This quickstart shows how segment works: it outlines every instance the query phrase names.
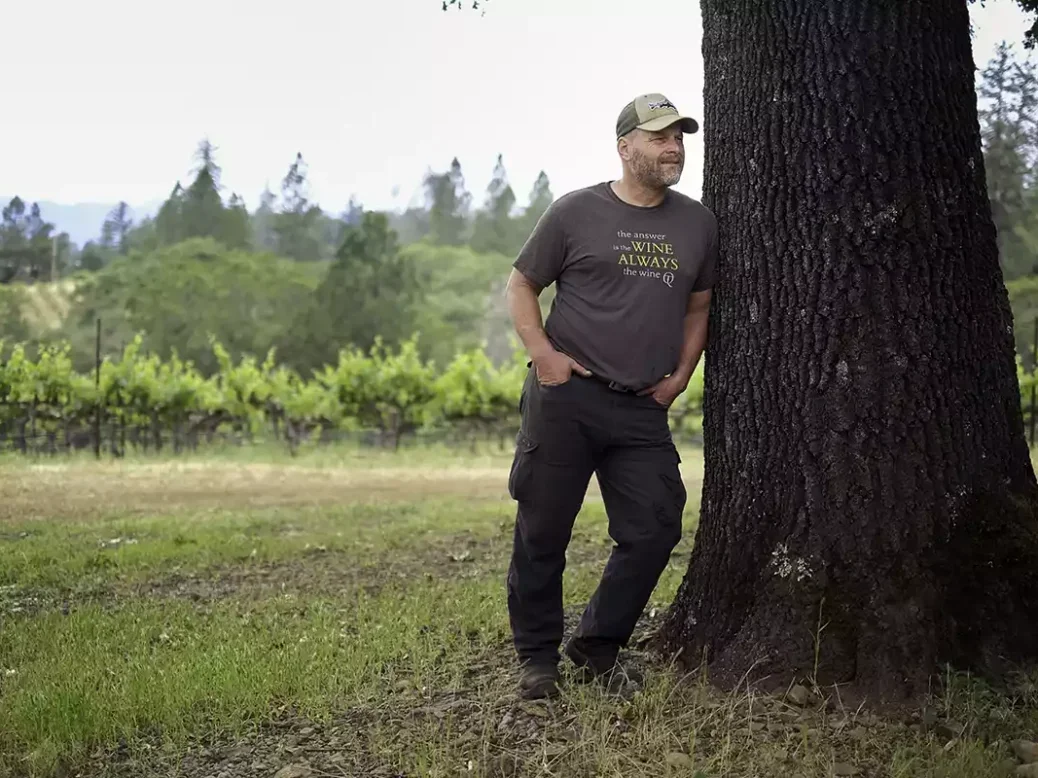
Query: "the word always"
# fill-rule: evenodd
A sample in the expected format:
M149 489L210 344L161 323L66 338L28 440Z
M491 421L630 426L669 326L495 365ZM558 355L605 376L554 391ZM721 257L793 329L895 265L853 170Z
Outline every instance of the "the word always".
M618 264L674 270L678 269L679 265L673 254L673 244L666 243L644 242L631 240L631 252L622 252L618 260Z

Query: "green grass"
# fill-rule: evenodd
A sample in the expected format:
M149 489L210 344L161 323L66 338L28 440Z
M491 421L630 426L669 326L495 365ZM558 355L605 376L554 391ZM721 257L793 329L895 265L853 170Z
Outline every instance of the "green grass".
M299 560L320 553L353 555L363 564L376 564L386 555L422 550L421 538L428 538L425 551L449 544L456 535L480 540L500 531L500 524L509 518L502 506L468 505L454 501L437 500L386 507L358 504L331 509L278 509L250 511L217 510L181 515L166 515L134 519L116 518L94 522L68 521L16 523L3 527L0 542L4 542L5 560L0 572L0 584L66 592L109 582L132 583L172 571L191 572L223 565L251 565ZM342 565L357 564L357 559L342 559Z
M445 464L413 452L354 466L351 452L332 451L281 462L213 457L205 460L90 463L0 468L0 491L33 508L31 519L12 511L0 528L0 776L271 775L289 764L308 764L313 775L502 776L782 776L810 778L842 774L897 778L985 778L1011 774L1010 739L1038 735L1038 697L1032 689L1013 703L971 679L948 678L949 694L934 703L939 721L963 725L955 736L918 722L879 719L835 703L804 708L744 690L721 696L701 677L682 677L656 662L646 689L631 699L612 698L596 688L568 684L563 699L549 706L518 703L504 589L514 507L502 492L508 457L454 458ZM592 493L577 523L565 576L567 615L573 620L596 585L609 549L604 509ZM649 604L660 611L672 599L684 574L695 526L696 485L685 520L685 536ZM108 502L88 514L73 495L55 496L58 482ZM685 455L686 481L698 484L698 459ZM460 477L440 490L448 469ZM655 621L647 615L635 638Z
M501 639L507 630L490 581L463 586L434 581L417 590L388 589L378 595L336 599L279 597L245 607L235 602L221 602L201 613L186 603L131 602L113 611L91 604L66 616L53 612L37 616L0 636L0 661L17 672L5 681L0 723L4 741L39 767L52 768L56 756L76 753L78 745L133 737L139 727L180 743L192 732L240 732L246 723L287 702L308 718L328 717L334 706L376 704L384 688L404 679L420 688L454 685L464 663L457 660ZM446 623L441 614L457 609L457 617ZM472 632L480 637L473 643L467 636ZM445 650L454 661L442 662Z

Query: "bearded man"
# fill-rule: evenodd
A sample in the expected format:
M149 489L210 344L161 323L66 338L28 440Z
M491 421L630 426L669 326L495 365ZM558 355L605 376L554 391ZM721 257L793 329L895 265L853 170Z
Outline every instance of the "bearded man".
M553 697L559 693L559 650L563 635L563 574L572 528L594 472L608 513L608 531L615 544L599 585L564 651L585 679L600 679L612 690L641 679L618 660L681 535L686 492L668 422L668 408L687 386L705 348L711 292L717 275L718 233L715 216L699 202L671 189L680 180L685 158L684 135L698 132L697 120L681 115L665 95L645 94L630 102L619 114L615 132L623 177L568 193L551 203L516 258L507 286L509 314L531 361L520 399L521 424L508 483L509 494L517 503L513 552L506 582L511 631L521 667L520 695L527 699ZM553 282L557 289L550 313L542 326L538 295Z

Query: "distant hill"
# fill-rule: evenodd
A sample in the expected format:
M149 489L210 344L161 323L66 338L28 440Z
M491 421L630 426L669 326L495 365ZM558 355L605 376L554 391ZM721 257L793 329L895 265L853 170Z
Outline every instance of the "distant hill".
M97 240L100 236L102 225L108 214L118 203L84 203L68 204L56 203L52 201L40 200L41 214L45 220L56 225L56 233L67 232L74 243L81 247L90 240ZM131 204L132 213L131 217L136 223L148 216L155 216L162 203L161 199L137 206ZM0 196L0 207L5 207L13 199L13 195ZM27 205L34 201L28 200Z

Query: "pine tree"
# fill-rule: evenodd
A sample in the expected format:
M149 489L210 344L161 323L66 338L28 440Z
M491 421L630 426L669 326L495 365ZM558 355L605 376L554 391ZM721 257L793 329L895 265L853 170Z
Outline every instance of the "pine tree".
M296 157L282 181L281 194L281 205L274 218L272 227L276 243L276 250L284 256L293 258L299 261L315 261L321 259L321 245L317 233L318 221L322 212L318 206L310 203L308 191L307 166L300 152Z
M535 226L554 199L550 186L550 182L546 172L541 170L531 190L528 203L520 220L520 241L524 241L530 234Z
M109 213L102 226L100 245L104 248L122 255L126 254L128 250L128 237L133 225L133 221L130 217L130 209L126 201L121 201Z
M277 196L271 190L268 184L260 195L259 204L251 220L252 247L257 250L277 251L277 237L274 231L274 224L276 217L276 210Z
M378 336L389 346L409 336L414 318L413 310L418 291L414 265L401 254L396 233L390 228L387 214L364 211L359 223L345 228L334 262L315 293L312 307L298 323L289 330L284 350L293 354L295 364L301 368L315 368L324 363L333 363L339 348L350 345L367 350Z
M250 217L243 198L237 193L232 193L224 213L224 221L222 233L223 237L223 243L230 248L247 248L251 243L251 236Z
M462 245L465 241L468 211L470 204L471 196L467 191L459 160L455 156L448 171L441 174L427 173L424 184L429 215L430 237L433 242L442 245Z
M512 213L516 200L513 190L509 183L503 161L503 155L499 154L487 191L484 207L477 215L473 231L472 248L479 252L496 252L508 255L512 254L519 248L516 244L517 232Z
M1035 257L1016 233L1016 229L1029 215L1028 191L1033 189L1036 151L1036 104L1038 100L1038 80L1033 63L1016 61L1010 46L1002 42L993 58L982 72L982 81L978 89L979 97L985 102L979 112L981 123L987 186L997 233L1000 260L1005 276L1010 279L1033 272L1035 268Z
M156 217L156 233L160 245L169 245L182 241L186 236L184 225L184 210L185 194L180 182L177 181L170 195L161 207Z
M225 210L220 193L220 179L221 171L215 160L215 149L206 138L199 145L196 155L198 162L195 178L186 191L184 200L183 215L184 237L211 237L220 241L225 241Z

